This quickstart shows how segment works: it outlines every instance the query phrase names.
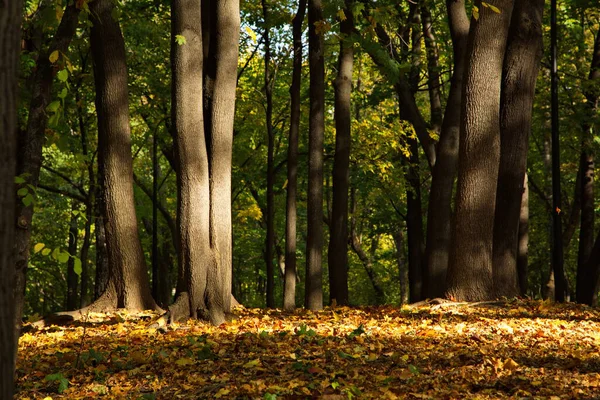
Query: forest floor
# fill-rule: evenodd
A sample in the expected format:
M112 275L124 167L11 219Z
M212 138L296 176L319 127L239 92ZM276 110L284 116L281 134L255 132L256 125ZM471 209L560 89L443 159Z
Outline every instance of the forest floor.
M297 311L291 314L276 310L236 309L234 321L215 327L197 321L156 329L148 328L155 316L150 313L131 315L124 312L87 315L87 322L61 327L53 326L24 334L20 339L17 372L17 399L82 399L107 398L143 399L350 399L373 398L377 399L416 398L422 399L563 398L600 398L600 310L572 304L556 305L545 302L515 300L510 302L473 305L447 304L406 307L327 308L321 312Z

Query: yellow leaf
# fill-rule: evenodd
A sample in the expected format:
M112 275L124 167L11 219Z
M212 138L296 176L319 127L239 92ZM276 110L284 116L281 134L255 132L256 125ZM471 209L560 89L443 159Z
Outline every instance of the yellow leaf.
M255 367L260 364L260 359L256 358L258 359L252 360L248 362L243 365L243 368L250 368Z
M344 9L340 9L337 14L338 17L340 21L345 21L347 19L343 10Z
M180 366L190 365L194 364L194 361L188 358L181 358L176 361L176 364Z
M516 370L519 366L515 361L510 358L505 361L503 366L504 368L504 369L512 371Z
M473 9L472 14L474 19L477 20L479 19L479 8L477 6L473 6Z
M230 393L230 390L229 390L225 388L221 388L215 395L215 398L220 398Z
M482 2L482 5L489 8L494 12L499 14L502 12L498 8L486 2Z
M56 17L57 21L59 21L61 20L64 13L62 6L57 6L56 11Z
M246 26L245 29L246 33L250 36L254 44L255 43L257 42L257 36L255 32L248 26Z
M37 243L34 247L34 253L38 253L40 251L45 247L45 244L43 243Z
M414 377L414 374L410 371L407 369L402 369L404 370L400 373L399 378L404 379L409 379Z
M56 50L52 52L49 57L49 61L52 63L54 63L58 60L59 56L59 52L60 51Z

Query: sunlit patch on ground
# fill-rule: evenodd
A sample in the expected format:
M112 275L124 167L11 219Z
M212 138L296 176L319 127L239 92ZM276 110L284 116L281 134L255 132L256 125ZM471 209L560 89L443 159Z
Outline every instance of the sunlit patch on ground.
M239 309L235 320L219 327L193 321L158 330L147 328L154 315L129 315L125 313L88 316L88 322L62 327L51 327L21 336L17 369L17 399L79 399L90 398L175 399L224 398L257 399L319 398L326 399L366 398L484 399L513 397L560 398L600 398L600 311L586 307L527 301L516 301L503 304L432 306L417 308L376 307L327 309L317 313L300 310L292 314L275 310Z

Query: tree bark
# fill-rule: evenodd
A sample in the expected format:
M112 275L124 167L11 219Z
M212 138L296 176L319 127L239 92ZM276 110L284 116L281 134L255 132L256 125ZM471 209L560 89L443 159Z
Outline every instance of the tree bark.
M98 133L99 165L103 178L106 240L109 263L109 281L105 291L97 301L90 306L91 309L124 308L136 310L159 309L151 295L146 264L139 239L133 189L133 168L129 119L125 47L119 24L112 16L114 6L111 0L96 0L90 4L90 15L93 25L91 31L91 44L94 61L94 76L96 87L96 106L98 117Z
M600 96L600 92L597 88L600 77L600 30L596 35L588 80L591 88L585 91L586 103L586 117L582 125L582 147L580 163L581 189L581 221L577 276L577 289L576 293L578 302L589 304L595 304L597 300L598 280L597 276L600 276L600 271L594 270L600 267L597 263L591 261L592 245L594 230L594 156L591 148L593 139L597 132L598 125L592 122L597 112Z
M526 172L524 179L522 199L521 200L520 215L518 231L517 265L517 270L519 286L521 296L526 296L528 288L528 255L529 233L529 193L528 176Z
M30 79L32 83L32 93L28 116L27 127L23 135L18 140L17 176L26 176L27 183L37 188L42 160L42 148L45 141L48 116L46 109L52 98L51 91L55 71L54 66L49 60L49 56L55 51L65 55L78 24L79 10L74 2L67 6L53 39L47 51L42 51L38 58L36 69ZM17 331L19 331L23 312L26 277L26 273L30 250L30 240L32 228L33 205L26 206L18 199L16 215L16 230L14 240L16 248L15 271L16 276L14 302L16 307L15 322Z
M545 0L516 0L512 15L503 69L500 117L500 160L496 196L496 207L494 220L493 263L493 278L496 297L514 297L520 295L517 263L519 244L519 225L527 162L527 154L532 121L532 112L536 81L542 54L542 16Z
M285 263L284 295L283 304L284 310L293 310L295 306L295 294L297 274L296 269L296 247L297 209L296 205L297 183L298 133L299 135L301 104L300 92L301 86L302 54L302 29L306 8L306 0L299 0L297 13L293 20L293 39L294 53L292 83L290 90L291 102L291 110L289 136L287 160L287 177L288 181L286 203L286 240Z
M348 305L349 299L348 286L348 213L349 168L351 144L351 119L352 115L351 102L352 80L353 71L354 45L350 40L354 27L351 2L346 0L344 9L345 19L340 24L340 52L338 58L338 74L334 84L335 92L335 111L336 139L333 172L333 188L332 211L328 257L330 296L330 301L340 305Z
M446 286L446 277L451 241L452 195L458 160L460 121L460 112L464 70L466 63L466 48L469 30L469 22L465 9L464 0L447 0L446 4L454 52L453 59L454 68L437 150L437 162L433 169L428 208L427 231L426 264L424 274L424 298L437 298L443 296Z
M439 54L436 36L434 31L432 17L427 2L421 2L419 9L421 16L421 20L423 27L423 33L427 56L428 87L430 106L430 125L432 130L438 134L440 133L443 117L440 88L441 88L440 75Z
M481 0L475 3L479 8L479 18L472 20L467 49L468 64L465 71L462 99L459 157L459 166L454 234L447 279L447 296L458 301L478 301L493 298L492 259L493 230L497 180L500 155L500 126L499 122L500 98L503 62L513 4L513 0L496 0L489 3L502 11L497 13L482 5Z
M264 23L264 63L265 67L264 76L264 80L266 103L266 125L268 142L267 161L267 208L266 223L267 227L266 238L266 248L265 255L267 280L266 295L266 305L269 309L275 307L274 294L274 268L273 264L274 252L274 170L274 137L272 117L273 111L273 80L270 67L271 59L271 50L269 30L269 11L265 0L261 0Z
M75 309L79 306L78 297L78 276L75 272L74 268L75 260L71 256L67 262L67 287L66 310L70 311ZM72 256L77 256L78 222L78 217L76 214L72 214L68 233L68 253ZM77 211L77 204L73 200L72 211Z
M0 105L0 161L0 274L3 278L0 282L0 399L12 399L14 392L14 376L18 337L18 332L15 328L15 317L20 320L20 315L15 316L16 307L14 301L15 280L14 276L15 254L14 250L16 205L15 186L16 159L17 153L17 134L18 124L17 119L18 92L17 88L21 31L22 4L20 0L5 2L0 13L0 52L3 56L0 60L0 91L2 98Z
M307 204L307 228L305 296L305 307L311 310L320 310L323 306L322 283L323 218L323 151L324 129L324 41L323 32L317 31L317 24L323 20L322 0L308 0L309 49L310 89L309 142L309 155L308 159L309 169Z

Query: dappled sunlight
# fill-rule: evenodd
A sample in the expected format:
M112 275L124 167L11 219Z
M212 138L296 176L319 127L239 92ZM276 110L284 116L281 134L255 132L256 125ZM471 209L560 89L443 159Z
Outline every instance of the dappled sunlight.
M321 312L299 310L290 314L279 310L237 309L232 321L217 327L196 321L156 329L149 327L158 314L149 313L132 315L120 311L113 314L89 314L87 321L64 327L55 326L24 334L20 339L17 379L18 398L94 398L104 393L110 398L307 398L485 398L535 396L589 397L600 390L600 311L586 307L527 301L514 301L505 303L447 304L419 307L399 307L327 308Z

